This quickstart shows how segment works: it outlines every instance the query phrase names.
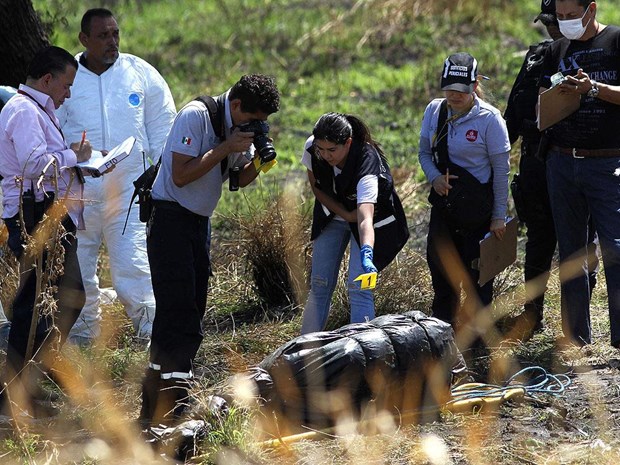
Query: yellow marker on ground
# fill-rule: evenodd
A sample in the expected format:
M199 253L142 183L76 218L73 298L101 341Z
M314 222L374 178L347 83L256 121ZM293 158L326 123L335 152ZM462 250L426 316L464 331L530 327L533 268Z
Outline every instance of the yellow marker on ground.
M369 289L373 289L376 287L377 277L377 272L370 272L372 273L367 273L359 275L354 281L360 281L360 288L363 290Z

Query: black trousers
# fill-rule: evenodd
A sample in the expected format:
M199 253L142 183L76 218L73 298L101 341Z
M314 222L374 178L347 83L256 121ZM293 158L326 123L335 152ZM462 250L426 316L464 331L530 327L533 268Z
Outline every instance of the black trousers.
M154 201L154 208L147 227L147 247L156 306L156 312L153 324L150 353L151 366L160 369L162 378L173 378L188 379L191 372L193 361L203 339L202 320L205 312L210 269L209 244L209 218L197 215L173 202Z
M524 279L528 288L527 282L537 278L541 280L539 288L545 289L549 277L551 266L557 243L556 233L549 198L547 187L545 162L535 155L538 149L538 142L527 143L523 142L521 146L521 154L519 166L519 183L527 213L525 224L527 229L526 233L527 241L525 247ZM592 266L589 271L590 289L594 289L598 267L596 234L593 225L589 230L589 251L592 258ZM524 309L541 322L543 317L544 291L532 299L525 302Z
M71 328L77 319L85 302L85 295L77 253L76 227L68 216L61 222L67 232L61 241L64 251L63 272L52 284L58 286L54 297L57 301L57 309L54 315L40 316L35 330L33 360L45 362L50 347L60 348L65 341ZM19 372L24 366L36 295L37 276L30 259L23 254L23 244L18 216L5 220L9 233L9 246L20 262L20 277L18 290L12 305L13 316L8 342L6 371L10 377Z
M472 262L480 257L479 242L489 230L489 224L485 224L476 230L465 233L448 224L439 210L432 207L427 242L427 260L431 275L434 294L432 305L433 316L450 323L457 328L460 318L460 308L461 285L465 287L469 285L468 280L473 286L476 296L468 295L462 306L477 310L481 306L487 306L492 302L493 294L493 280L482 286L478 286L479 270L472 268Z

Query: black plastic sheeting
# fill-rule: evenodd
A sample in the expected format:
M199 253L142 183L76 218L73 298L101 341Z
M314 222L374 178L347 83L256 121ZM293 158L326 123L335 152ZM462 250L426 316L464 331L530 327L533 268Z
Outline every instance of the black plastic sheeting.
M359 419L365 415L365 410L370 404L376 410L384 410L401 415L405 412L419 412L421 416L414 421L430 418L426 413L431 412L436 416L437 407L449 399L451 385L465 376L467 368L454 340L454 333L451 325L418 311L412 311L404 314L381 316L367 323L351 324L333 331L312 333L295 338L282 346L246 374L255 384L262 402L262 410L266 419L275 419L279 423L273 428L292 430L301 425L314 428L331 427L342 417Z

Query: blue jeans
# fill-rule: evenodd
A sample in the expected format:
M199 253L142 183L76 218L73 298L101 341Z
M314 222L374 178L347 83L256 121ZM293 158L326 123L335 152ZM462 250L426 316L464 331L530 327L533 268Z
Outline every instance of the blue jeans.
M328 224L314 241L312 258L311 287L304 311L301 333L304 334L324 329L329 314L331 298L337 282L340 265L348 243L350 244L350 255L348 273L348 292L351 309L351 322L355 323L374 318L374 300L372 291L360 289L360 282L354 282L355 278L364 273L361 263L359 246L351 234L348 222L332 220Z
M589 302L590 288L588 277L589 266L587 253L588 235L588 223L591 217L599 239L607 285L611 335L611 343L616 347L620 342L620 157L602 158L575 158L570 155L550 150L547 161L547 182L558 240L561 268L560 266L562 325L564 334L579 343L591 343L591 336Z
M543 318L544 294L549 277L553 257L557 243L556 235L547 186L545 162L535 155L538 149L539 141L533 143L522 142L519 168L520 172L519 185L525 205L525 218L527 241L525 247L524 275L526 292L530 296L531 286L530 281L538 278L539 283L535 287L536 296L524 303L524 310L539 323ZM597 255L598 240L593 225L590 229L589 247L589 255L592 261L589 270L589 277L590 295L593 290L597 281L598 263Z

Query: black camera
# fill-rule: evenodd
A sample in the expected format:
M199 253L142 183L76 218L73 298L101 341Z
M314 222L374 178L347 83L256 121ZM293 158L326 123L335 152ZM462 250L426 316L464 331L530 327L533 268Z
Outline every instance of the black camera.
M276 158L276 151L268 136L269 126L267 122L259 120L254 120L250 122L239 126L240 131L245 132L254 132L253 143L262 163L268 162Z

